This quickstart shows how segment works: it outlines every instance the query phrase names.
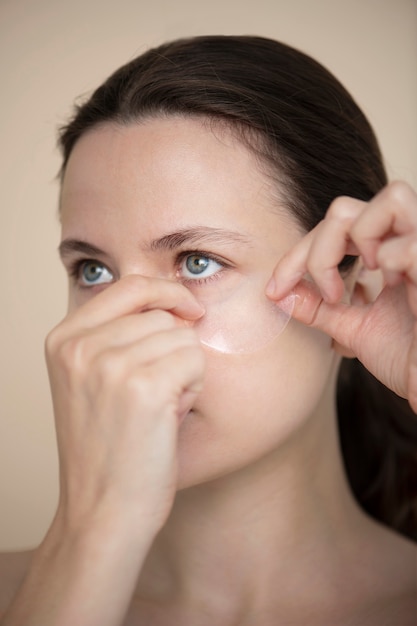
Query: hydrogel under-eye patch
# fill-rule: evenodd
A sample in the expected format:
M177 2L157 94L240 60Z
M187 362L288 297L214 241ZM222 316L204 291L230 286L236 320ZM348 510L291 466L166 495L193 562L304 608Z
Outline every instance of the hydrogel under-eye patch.
M243 277L238 285L232 287L216 286L197 298L205 309L205 313L194 325L202 344L214 350L224 353L252 353L262 348L282 334L291 318L295 296L290 295L278 303L271 302L265 295L265 283L264 276Z

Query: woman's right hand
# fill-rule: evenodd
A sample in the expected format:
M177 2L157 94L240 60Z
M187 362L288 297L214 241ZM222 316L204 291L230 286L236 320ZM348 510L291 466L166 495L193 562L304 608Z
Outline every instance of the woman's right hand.
M74 626L113 626L121 624L128 609L138 575L154 538L169 514L175 494L177 479L177 434L180 422L191 407L202 386L204 367L204 355L195 333L180 320L196 320L203 314L202 309L185 287L175 282L131 275L108 287L65 318L49 335L46 342L46 351L56 422L60 468L60 498L56 516L43 542L36 552L24 583L2 620L2 626Z
M194 331L181 323L179 319L196 320L204 311L186 288L176 282L131 275L110 286L70 314L49 334L46 343L46 352L56 423L60 464L60 499L58 514L64 518L66 526L76 530L107 516L122 515L129 518L137 532L149 532L153 537L166 520L171 508L176 488L176 446L179 423L191 407L202 386L204 366L203 352Z

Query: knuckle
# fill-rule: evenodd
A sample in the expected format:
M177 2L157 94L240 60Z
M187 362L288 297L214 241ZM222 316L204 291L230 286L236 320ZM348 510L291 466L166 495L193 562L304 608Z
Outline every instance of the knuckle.
M46 336L44 344L45 348L45 352L47 357L52 356L56 351L61 342L61 337L60 326L57 326L50 330Z
M353 211L352 199L346 196L339 196L331 202L327 212L327 216L333 219L336 219L340 221L350 221L354 218Z
M56 357L61 366L64 366L75 371L82 369L86 361L86 342L84 337L80 336L75 336L68 338L61 342L55 352Z
M113 349L108 349L97 354L91 364L91 371L94 372L95 377L103 383L110 380L119 379L123 376L126 367L124 358L119 352Z
M87 332L81 333L73 335L64 339L56 346L53 357L54 364L59 368L68 372L74 377L83 376L95 371L96 363L100 356L100 344L95 336Z
M410 201L411 196L413 193L411 186L404 181L395 180L388 184L385 191L390 201L396 204L401 205Z
M61 365L71 367L76 367L86 359L89 351L89 337L83 333L69 335L65 319L51 330L47 335L45 339L45 350L47 361L53 360Z
M167 382L162 379L158 376L153 367L149 367L137 369L131 372L124 378L123 385L123 394L125 399L130 404L137 407L146 413L153 412L163 406L166 396Z
M154 397L154 394L150 393L152 386L155 382L155 377L151 375L150 368L143 368L138 372L137 370L130 373L125 379L124 388L129 396L140 399Z
M319 255L316 245L311 250L307 259L307 263L308 271L313 277L320 273L323 267L323 260Z
M69 338L64 336L62 331L61 324L50 331L47 335L45 341L45 351L48 360L55 360L62 364L73 364L76 360L76 355L79 350L79 342L78 337L71 337Z

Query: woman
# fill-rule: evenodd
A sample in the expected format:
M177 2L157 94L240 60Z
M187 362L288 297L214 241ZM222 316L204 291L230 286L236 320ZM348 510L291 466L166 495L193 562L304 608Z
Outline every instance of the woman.
M417 358L416 354L417 276L417 195L404 183L387 184L378 146L369 124L343 87L314 60L280 43L257 37L203 37L170 43L150 51L118 70L79 108L60 136L63 159L60 205L62 225L61 256L69 276L69 314L48 336L46 345L60 456L60 497L57 512L44 541L33 554L8 557L2 626L170 624L414 625L416 616L415 534L416 530L416 462Z

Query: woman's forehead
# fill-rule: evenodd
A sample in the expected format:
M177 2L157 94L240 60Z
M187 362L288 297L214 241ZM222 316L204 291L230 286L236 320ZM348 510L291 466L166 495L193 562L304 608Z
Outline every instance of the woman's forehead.
M87 230L92 222L103 229L106 223L109 228L120 229L120 219L137 232L148 231L150 222L153 237L164 231L174 231L180 228L203 226L252 233L258 230L277 230L277 216L282 215L289 223L294 223L285 209L277 205L271 179L261 171L255 156L229 132L192 118L157 118L126 126L107 124L91 130L78 141L68 162L61 193L61 217L64 225L84 223Z
M261 202L270 183L260 170L254 156L230 134L223 132L221 137L197 119L152 119L143 123L126 126L105 125L91 131L81 138L77 143L69 160L63 182L62 197L64 203L70 195L91 195L146 196L165 202L186 196L198 204L203 200L210 202L211 197L218 202L223 197L225 202L253 203L254 198Z

